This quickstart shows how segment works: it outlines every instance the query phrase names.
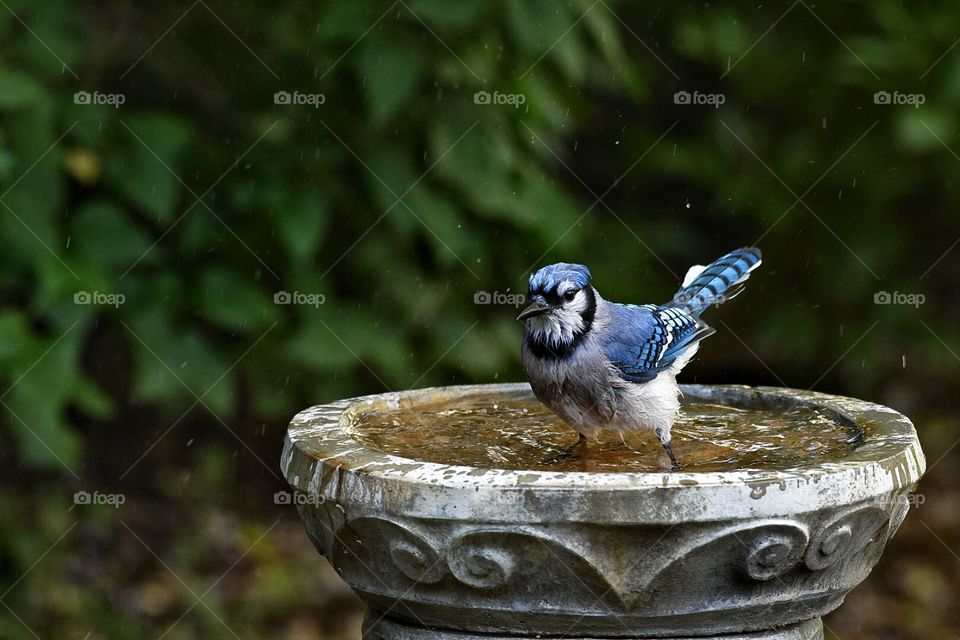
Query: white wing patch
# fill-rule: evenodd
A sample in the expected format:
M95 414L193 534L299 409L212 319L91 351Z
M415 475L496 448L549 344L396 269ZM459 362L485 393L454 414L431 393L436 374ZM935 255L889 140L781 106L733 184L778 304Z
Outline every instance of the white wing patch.
M682 286L685 287L689 286L693 281L698 276L706 269L706 265L694 265L689 268L683 280Z
M665 352L670 345L674 341L674 336L672 332L668 326L666 334L666 340L661 349L659 354L657 358L657 363L661 360Z

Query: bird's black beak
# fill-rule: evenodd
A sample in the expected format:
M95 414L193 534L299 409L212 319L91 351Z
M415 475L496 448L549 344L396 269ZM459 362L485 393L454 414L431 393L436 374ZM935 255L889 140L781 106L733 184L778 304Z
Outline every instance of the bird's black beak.
M533 302L528 306L518 315L517 320L524 320L548 312L556 307L546 304L542 304L538 302Z

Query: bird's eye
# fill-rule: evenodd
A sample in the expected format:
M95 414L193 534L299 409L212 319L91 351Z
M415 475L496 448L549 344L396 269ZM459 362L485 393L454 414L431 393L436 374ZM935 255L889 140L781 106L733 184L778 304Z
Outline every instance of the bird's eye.
M573 301L580 289L567 290L563 295L563 299L566 301Z

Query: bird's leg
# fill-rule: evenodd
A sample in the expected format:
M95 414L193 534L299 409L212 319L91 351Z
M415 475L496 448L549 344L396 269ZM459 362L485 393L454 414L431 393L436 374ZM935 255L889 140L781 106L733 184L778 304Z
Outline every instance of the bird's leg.
M580 433L577 442L570 445L555 456L544 461L543 464L558 464L572 457L576 451L586 440L586 436Z
M662 443L663 447L668 455L671 461L671 470L676 470L680 468L680 466L672 450L670 443Z
M661 430L657 429L655 433L671 461L671 471L679 469L680 466L674 454L669 440L664 440L662 434Z

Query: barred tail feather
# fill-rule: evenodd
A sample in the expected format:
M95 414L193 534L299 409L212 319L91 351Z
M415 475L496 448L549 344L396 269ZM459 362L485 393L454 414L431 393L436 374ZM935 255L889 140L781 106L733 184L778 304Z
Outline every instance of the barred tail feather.
M705 267L700 266L690 267L682 285L669 305L683 309L697 317L711 305L722 303L740 293L752 270L761 265L761 252L758 248L746 247L730 252Z

